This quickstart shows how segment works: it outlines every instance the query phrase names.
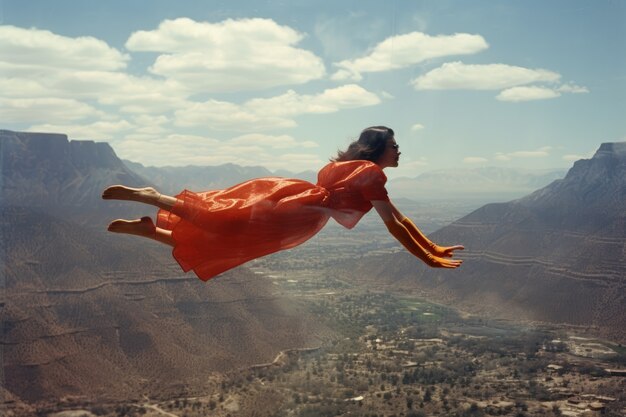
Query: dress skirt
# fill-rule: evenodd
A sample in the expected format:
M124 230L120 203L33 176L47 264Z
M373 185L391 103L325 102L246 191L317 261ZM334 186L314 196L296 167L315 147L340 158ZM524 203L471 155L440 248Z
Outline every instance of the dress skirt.
M172 254L185 272L193 270L199 278L205 281L229 269L256 258L299 245L314 236L329 220L329 211L326 206L329 193L326 189L302 180L279 178L262 178L248 181L226 189L196 193L186 190L176 196L178 202L171 211L159 210L157 216L157 227L172 231L172 238L175 243Z

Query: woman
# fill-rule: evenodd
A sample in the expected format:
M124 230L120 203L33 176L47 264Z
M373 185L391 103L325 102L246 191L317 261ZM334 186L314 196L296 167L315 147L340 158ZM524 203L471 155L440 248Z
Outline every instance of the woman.
M115 220L107 227L110 232L131 234L153 239L173 247L173 255L185 272L193 270L199 278L205 281L220 273L253 259L301 244L316 234L331 217L347 228L353 228L363 215L374 207L391 233L406 249L432 267L457 268L463 261L450 259L455 251L464 246L441 247L429 241L409 219L400 213L389 199L385 187L386 177L382 169L398 166L400 153L391 128L376 126L363 130L358 140L352 143L318 173L317 185L302 180L279 178L263 178L250 180L227 189L196 193L185 190L175 197L163 195L152 188L138 189L115 185L104 190L102 198L135 201L159 207L156 226L148 216L137 220Z

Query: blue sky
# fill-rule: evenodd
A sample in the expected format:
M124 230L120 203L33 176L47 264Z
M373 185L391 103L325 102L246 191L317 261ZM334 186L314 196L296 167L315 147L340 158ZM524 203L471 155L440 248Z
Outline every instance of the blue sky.
M571 166L573 160L590 157L601 142L626 140L626 1L514 1L190 1L46 1L0 0L0 128L67 133L71 138L109 141L119 156L149 165L213 165L229 162L295 171L318 168L367 126L384 124L394 128L402 151L401 166L389 176L415 176L428 170L488 166L531 168L559 168Z

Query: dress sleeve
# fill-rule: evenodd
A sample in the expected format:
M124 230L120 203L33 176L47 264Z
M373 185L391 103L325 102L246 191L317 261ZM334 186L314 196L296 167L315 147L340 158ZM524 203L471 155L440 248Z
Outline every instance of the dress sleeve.
M375 200L381 200L388 201L389 199L385 186L387 178L382 169L375 164L371 163L363 167L363 172L359 176L359 180L358 182L361 194L365 199L370 201Z

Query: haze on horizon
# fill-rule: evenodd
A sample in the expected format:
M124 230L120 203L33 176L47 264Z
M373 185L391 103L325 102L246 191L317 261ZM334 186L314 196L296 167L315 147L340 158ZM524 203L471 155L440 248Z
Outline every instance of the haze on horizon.
M3 129L66 133L72 139L90 139L110 142L118 156L148 165L218 165L227 162L293 171L316 170L368 125L385 124L395 129L403 154L400 168L388 174L414 177L425 171L463 167L568 168L575 159L589 158L601 143L626 140L624 63L626 2L598 1L513 2L395 1L386 5L374 1L354 2L269 2L236 1L210 6L201 1L74 2L63 0L54 2L5 0L0 5L0 118Z

